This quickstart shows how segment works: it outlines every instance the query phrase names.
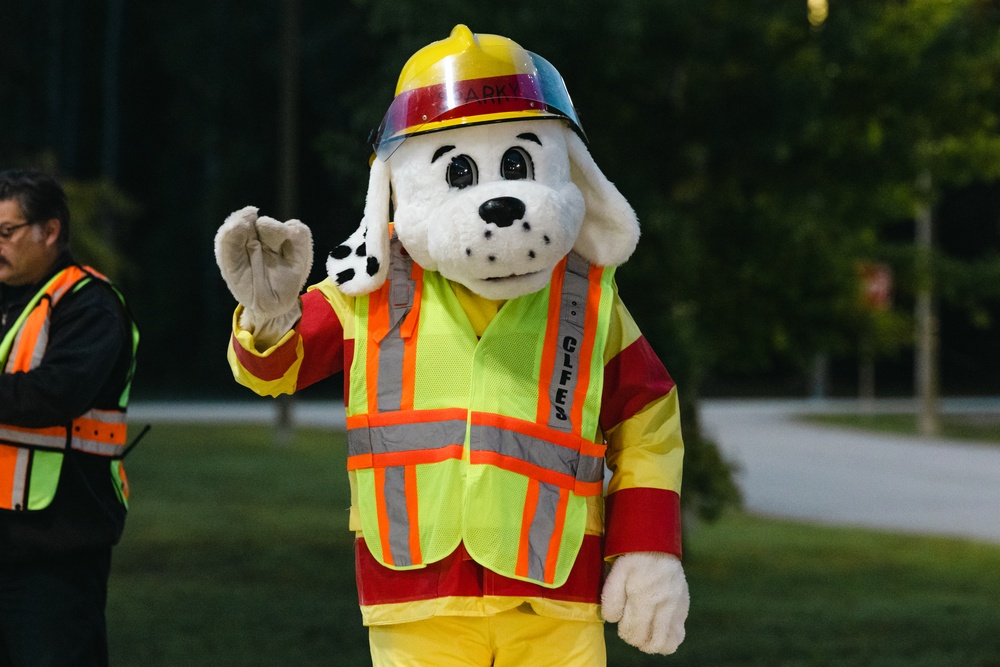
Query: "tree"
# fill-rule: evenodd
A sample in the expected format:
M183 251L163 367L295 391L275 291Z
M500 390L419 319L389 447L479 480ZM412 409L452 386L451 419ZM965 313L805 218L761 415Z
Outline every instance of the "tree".
M597 162L637 209L644 231L638 252L617 274L625 301L681 387L691 477L685 482L685 499L713 513L734 491L707 481L729 479L709 441L702 450L697 415L698 396L720 378L769 374L780 368L804 375L819 351L843 358L855 355L862 330L898 331L922 276L933 275L936 303L986 327L997 312L1000 238L990 237L977 254L930 253L930 271L916 272L911 222L920 201L937 217L970 187L997 184L1000 5L996 0L841 0L829 4L825 21L808 21L809 3L760 0L563 0L498 7L445 0L430 6L410 0L360 0L348 4L301 0L299 104L290 117L298 127L295 154L296 215L313 228L318 258L353 231L362 212L370 147L364 141L388 106L401 65L414 51L464 21L475 31L505 34L554 63L568 82ZM37 164L43 155L74 182L95 183L105 173L137 209L116 223L116 244L137 270L122 274L145 339L136 395L160 390L217 396L234 391L221 352L233 307L210 253L214 231L229 212L247 204L281 212L279 177L293 170L279 165L279 85L292 80L281 73L281 4L270 0L76 3L12 2L0 27L0 95L11 102L0 107L0 161ZM896 279L898 307L890 320L874 322L857 299L859 260L889 263ZM928 192L917 187L923 173L932 176ZM309 280L324 277L320 260Z

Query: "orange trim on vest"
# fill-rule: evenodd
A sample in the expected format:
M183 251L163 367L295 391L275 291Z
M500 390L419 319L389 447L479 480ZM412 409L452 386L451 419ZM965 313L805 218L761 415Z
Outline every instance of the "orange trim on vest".
M566 489L560 489L559 494L559 500L555 514L555 524L548 547L546 563L544 573L544 581L550 584L554 582L562 538L565 526L565 519L570 496L570 492Z
M404 341L404 348L402 374L402 390L400 410L413 410L414 404L417 349L417 339L419 312L421 303L423 270L417 263L413 262L411 276L415 283L415 293L410 311L407 315L400 327L400 334Z
M411 466L424 463L435 463L450 459L461 459L464 449L461 443L428 450L417 450L405 452L370 454L361 454L348 457L347 470L353 470L371 468L382 469L395 466Z
M515 574L519 577L527 578L529 571L530 537L531 525L537 509L539 493L539 482L533 478L529 478L524 504L519 541L517 562L515 568Z
M125 470L124 465L118 464L117 469L118 475L122 485L121 490L122 490L122 494L127 500L130 496L130 488L127 476Z
M470 464L487 464L525 476L536 482L542 482L556 486L562 489L576 489L577 479L571 475L555 472L520 459L489 451L472 451L470 455Z
M112 423L83 416L73 421L73 436L114 445L122 446L126 445L127 427L125 423Z
M423 562L419 530L416 467L408 464L404 469L404 488L408 518L409 534L409 547L412 563L417 564Z
M547 423L549 419L549 412L551 408L549 392L556 360L557 352L555 346L545 345L540 363L538 402L536 417L536 421L541 424ZM544 340L549 341L554 340L558 331L563 281L568 257L564 257L553 272L550 284L550 295L548 305L547 322Z
M8 367L11 372L26 371L30 370L32 366L32 358L38 341L48 319L51 308L51 298L46 295L33 310L29 315L17 335L17 343L8 360Z
M380 289L370 294L368 304L368 324L365 367L367 389L367 408L366 412L370 415L378 414L378 383L379 349L378 342L383 339L389 330L389 307L384 303L391 285L387 280Z
M596 284L600 285L602 267L590 266L588 278L590 287L587 298L584 330L585 335L581 344L580 359L580 367L572 405L571 420L573 431L576 435L581 435L582 417L587 390L590 383L591 359L595 343L595 330L600 314L601 290L592 288Z
M401 425L457 420L466 421L468 414L464 408L444 408L438 409L417 410L408 412L399 411L356 415L346 417L346 424L348 429L357 428Z
M0 507L4 507L11 497L12 499L19 454L22 450L16 447L0 445Z
M376 498L377 517L379 526L380 539L383 557L388 565L395 565L394 561L391 546L389 539L390 521L387 513L384 493L385 483L385 468L375 468L373 472L374 474L374 486Z
M534 438L540 439L592 456L603 457L607 446L602 443L595 443L580 436L565 432L555 431L544 425L503 415L480 412L472 412L471 421L473 425L489 426L504 430L518 432Z
M66 436L66 428L61 426L31 428L12 425L0 425L3 431L10 431L22 433L29 435L37 435L47 437L62 438L65 442Z

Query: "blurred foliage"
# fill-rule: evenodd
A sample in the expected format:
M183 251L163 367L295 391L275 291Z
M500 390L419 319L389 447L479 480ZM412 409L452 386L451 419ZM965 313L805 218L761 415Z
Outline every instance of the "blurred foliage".
M140 211L138 204L105 178L100 180L87 182L68 180L63 182L71 208L71 250L79 261L97 268L114 281L122 281L128 273L135 273L136 267L114 242L116 226L121 226L136 218Z
M943 306L961 317L963 339L945 339L945 358L999 333L1000 241L1000 0L837 0L823 20L809 20L806 0L568 0L502 5L404 0L301 0L297 216L311 226L319 259L357 227L365 195L370 148L365 142L390 102L401 66L414 51L464 22L477 32L502 34L548 58L566 78L598 164L638 211L644 234L636 254L617 274L624 300L681 387L689 451L684 494L705 511L717 513L713 498L732 499L727 471L697 427L697 398L708 381L720 375L764 376L781 367L805 376L817 355L851 358L871 335L885 356L909 346L909 308L917 281L932 278ZM0 124L0 164L14 164L48 151L69 183L91 184L73 193L80 251L120 278L143 328L144 342L136 395L183 392L191 396L235 392L222 351L234 303L219 276L212 252L215 230L228 213L250 203L275 216L278 206L279 35L288 0L125 2L119 58L109 51L110 2L6 0L0 30ZM857 261L886 262L895 276L893 309L873 316L858 301ZM943 214L939 243L924 276L915 271L911 219L923 203ZM995 380L1000 362L965 360L953 374ZM993 194L972 210L952 206L984 188ZM103 121L118 117L118 143L110 142ZM118 164L113 188L106 180L107 163ZM324 261L316 261L309 280L322 279Z

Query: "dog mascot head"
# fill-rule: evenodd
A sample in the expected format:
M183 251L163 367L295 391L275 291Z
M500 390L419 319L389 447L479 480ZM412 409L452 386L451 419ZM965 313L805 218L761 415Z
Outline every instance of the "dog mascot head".
M343 292L358 296L378 289L387 277L389 257L390 220L405 251L425 270L435 271L488 299L510 299L539 290L547 284L556 265L573 250L594 265L622 264L632 253L640 236L637 218L626 200L599 170L584 144L582 130L563 80L551 64L508 39L496 35L476 34L459 24L447 39L432 43L412 56L401 73L393 101L377 133L362 226L329 255L327 270Z

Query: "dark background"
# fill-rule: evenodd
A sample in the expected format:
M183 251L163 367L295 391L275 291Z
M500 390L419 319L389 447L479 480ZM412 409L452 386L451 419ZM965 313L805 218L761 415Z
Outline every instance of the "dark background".
M953 2L837 0L823 22L808 20L807 3L750 0L566 1L527 4L390 1L225 0L0 0L0 167L35 165L55 170L71 187L78 253L114 275L130 299L143 333L134 399L246 396L230 378L224 354L234 302L219 276L213 253L214 232L231 211L252 203L274 217L298 217L312 227L317 252L311 282L322 280L325 253L356 228L361 216L370 148L365 141L392 100L397 73L412 52L465 22L476 32L503 34L552 61L567 81L599 165L636 207L644 229L639 251L618 273L624 300L687 395L805 395L817 391L813 368L817 357L828 359L827 394L852 395L857 391L859 344L864 332L875 331L879 395L912 393L913 213L925 199L934 213L936 253L932 271L939 305L941 382L944 394L997 394L999 371L1000 141L997 136L1000 2L979 0ZM894 273L892 308L885 313L864 308L858 296L857 263L865 259L887 263ZM295 95L292 163L281 161L283 81ZM308 391L335 395L340 380ZM923 173L933 175L931 192L916 186ZM293 194L282 196L281 176L291 178Z

